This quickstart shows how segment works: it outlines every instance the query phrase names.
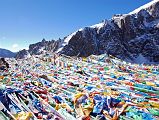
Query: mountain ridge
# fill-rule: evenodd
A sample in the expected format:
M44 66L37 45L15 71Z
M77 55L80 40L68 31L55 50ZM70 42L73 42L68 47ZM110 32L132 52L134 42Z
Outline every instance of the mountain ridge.
M104 22L85 28L92 29L91 32L95 31L95 34L92 35L91 41L96 41L94 42L95 46L94 45L93 49L88 50L90 45L85 48L88 48L85 53L78 54L78 50L81 48L76 47L76 45L70 43L74 43L72 41L77 41L75 42L80 43L82 41L86 46L85 40L89 41L90 35L91 33L84 28L81 32L82 33L76 32L76 35L73 35L71 39L66 41L71 41L69 44L65 46L61 49L60 53L65 54L70 56L75 55L84 56L88 56L92 54L97 54L107 53L115 56L121 59L128 61L133 62L136 58L141 56L151 62L158 62L159 60L158 46L159 18L159 0L157 0L149 3L127 14L120 15L115 15L109 20L104 20ZM87 33L88 37L86 37L88 38L82 37L83 33ZM69 50L72 46L77 52ZM92 53L91 50L95 50ZM95 35L95 40L94 38ZM156 47L151 47L154 46Z
M16 58L18 59L22 59L30 57L32 55L40 55L40 54L48 51L50 52L54 52L58 49L60 44L62 41L61 39L60 39L56 41L55 40L47 41L44 39L40 42L39 42L32 44L29 45L29 49L28 50L24 49L20 51L16 54Z
M127 14L121 14L115 15L110 19L94 25L80 29L75 32L72 33L63 39L59 42L58 40L55 42L49 44L57 43L56 48L57 49L53 48L52 51L55 52L66 55L71 56L82 56L86 57L93 54L97 55L106 53L109 54L126 61L132 62L136 61L138 57L144 59L144 61L151 62L159 62L159 7L159 0L155 0ZM32 53L32 49L28 51L30 52L28 53ZM34 51L33 54L37 54Z
M11 58L16 56L16 53L13 52L9 50L2 48L0 48L0 57L5 58Z

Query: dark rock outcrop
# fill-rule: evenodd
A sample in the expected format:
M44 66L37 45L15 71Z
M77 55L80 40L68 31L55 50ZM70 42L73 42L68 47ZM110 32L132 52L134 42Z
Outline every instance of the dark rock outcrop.
M0 58L0 70L7 70L9 68L9 64L8 63L4 58Z

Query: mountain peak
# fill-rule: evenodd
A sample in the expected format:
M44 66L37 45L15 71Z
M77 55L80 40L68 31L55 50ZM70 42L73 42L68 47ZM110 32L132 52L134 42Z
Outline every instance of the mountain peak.
M45 38L43 38L42 41L43 43L46 42Z

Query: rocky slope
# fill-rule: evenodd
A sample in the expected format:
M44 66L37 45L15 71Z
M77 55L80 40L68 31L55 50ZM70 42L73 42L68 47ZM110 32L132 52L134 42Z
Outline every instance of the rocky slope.
M146 62L144 63L155 62L159 62L159 0L155 0L135 10L130 13L121 15L115 15L109 20L105 20L102 22L98 24L88 27L86 27L75 32L65 37L63 41L58 42L49 43L43 42L42 41L43 45L41 45L41 42L36 44L37 46L36 48L34 43L34 45L30 45L29 49L29 53L34 54L39 54L42 47L44 44L44 46L53 45L53 47L43 47L46 49L47 48L50 50L55 51L59 53L71 56L88 56L92 54L98 55L101 54L106 53L127 61L141 63ZM55 43L59 45L54 45Z
M0 48L0 57L7 58L15 57L16 53L14 53L8 50Z

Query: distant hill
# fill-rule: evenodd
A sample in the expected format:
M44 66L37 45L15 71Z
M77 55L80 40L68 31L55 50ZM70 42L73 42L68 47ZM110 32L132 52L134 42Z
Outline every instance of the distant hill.
M9 58L15 57L16 53L12 52L11 51L6 49L0 48L0 57Z

